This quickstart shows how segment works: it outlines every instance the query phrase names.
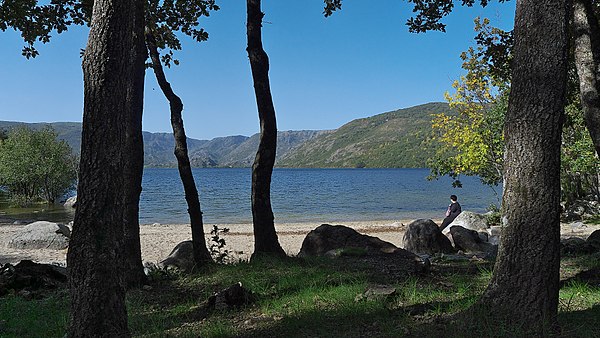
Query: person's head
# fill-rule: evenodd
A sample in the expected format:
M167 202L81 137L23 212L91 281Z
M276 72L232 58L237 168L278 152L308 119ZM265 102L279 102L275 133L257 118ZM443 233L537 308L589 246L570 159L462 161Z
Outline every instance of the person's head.
M455 195L451 195L450 198L452 202L456 202L457 200L457 196Z

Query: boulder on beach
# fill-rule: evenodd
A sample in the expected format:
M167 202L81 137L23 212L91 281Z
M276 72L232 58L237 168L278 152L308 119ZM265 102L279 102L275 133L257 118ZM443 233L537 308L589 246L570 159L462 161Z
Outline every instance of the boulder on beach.
M463 211L456 217L452 223L451 223L442 231L444 235L450 234L450 229L454 226L460 226L466 229L473 230L478 232L484 230L482 231L487 231L488 227L486 216L484 214L480 214L469 211Z
M586 242L592 245L598 249L600 249L600 230L596 230L590 234L587 239Z
M302 257L311 256L325 256L350 261L360 261L370 268L386 274L393 278L426 271L429 266L429 261L425 261L418 256L406 250L399 248L393 244L372 236L361 234L351 228L341 225L323 224L308 233L303 242L298 256Z
M59 250L66 249L68 246L70 235L70 231L68 227L62 224L45 221L37 221L26 226L15 234L8 242L8 247L19 249L50 249Z
M404 249L414 253L424 254L447 253L454 253L455 251L449 239L444 235L442 233L436 223L429 219L417 219L409 224L403 238L404 245Z
M169 255L169 256L159 263L159 267L176 267L182 270L187 271L191 271L195 266L193 254L193 241L185 241L176 245Z
M299 256L322 256L334 250L351 248L372 251L392 252L398 248L393 244L382 240L376 237L361 234L349 227L341 225L335 225L324 224L309 232L303 241Z
M72 196L67 199L63 205L66 208L76 208L77 200L77 196Z
M473 253L479 253L477 252L485 253L487 257L491 258L495 258L497 255L498 246L484 241L478 232L473 230L467 229L463 227L459 226L455 226L449 231L453 239L454 245L456 249L464 252Z

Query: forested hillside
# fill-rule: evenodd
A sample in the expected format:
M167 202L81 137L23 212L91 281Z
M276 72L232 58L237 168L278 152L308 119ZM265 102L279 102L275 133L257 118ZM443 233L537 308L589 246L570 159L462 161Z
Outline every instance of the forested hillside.
M448 105L444 103L429 103L409 108L402 109L352 121L336 130L325 134L308 141L281 158L277 165L287 167L426 167L426 161L431 152L424 148L423 142L431 130L431 115L449 111Z

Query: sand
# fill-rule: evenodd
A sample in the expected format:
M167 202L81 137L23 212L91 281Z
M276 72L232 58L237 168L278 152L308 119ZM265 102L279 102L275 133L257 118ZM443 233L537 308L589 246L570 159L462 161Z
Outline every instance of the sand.
M191 239L191 231L188 224L151 224L140 226L140 236L143 261L156 263L167 257L171 250L180 242ZM27 259L42 263L52 263L65 264L67 250L56 250L42 249L20 250L7 247L7 243L13 235L25 225L0 224L0 264L11 263L16 263L23 259ZM346 222L340 223L352 228L361 233L377 237L401 247L405 227L412 220L389 220L385 221L366 221ZM226 249L233 253L233 258L247 260L253 252L252 224L221 224L217 227L230 229L229 233L220 235L226 242ZM290 255L297 255L301 247L302 242L308 232L320 225L316 223L287 223L283 224L275 224L281 246ZM574 228L567 224L561 224L561 238L574 237L586 238L594 231L600 229L600 225L590 225L580 228ZM210 245L210 231L213 225L205 225L206 241ZM440 220L435 221L439 224Z

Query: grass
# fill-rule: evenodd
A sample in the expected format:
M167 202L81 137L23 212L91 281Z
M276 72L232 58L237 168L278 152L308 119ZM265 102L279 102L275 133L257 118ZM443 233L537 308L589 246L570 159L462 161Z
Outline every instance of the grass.
M491 265L477 262L442 262L434 264L430 274L399 279L373 275L373 271L361 266L344 266L339 260L290 258L282 260L264 260L250 263L244 262L233 265L213 266L191 276L174 273L157 273L152 276L151 290L131 290L127 298L130 331L137 337L363 337L402 337L407 336L436 337L468 337L474 335L436 319L458 316L479 298L491 278ZM600 337L600 285L580 277L579 271L597 268L600 264L597 255L564 258L562 270L565 280L559 296L559 317L564 337ZM41 300L25 300L15 294L0 298L0 337L63 337L68 323L68 294L60 290ZM253 292L257 299L255 303L233 310L209 313L203 305L211 294L238 282ZM360 297L369 287L383 282L396 289L394 294L378 298ZM512 328L501 329L486 327L484 322L478 331L485 336L498 337L518 336Z

